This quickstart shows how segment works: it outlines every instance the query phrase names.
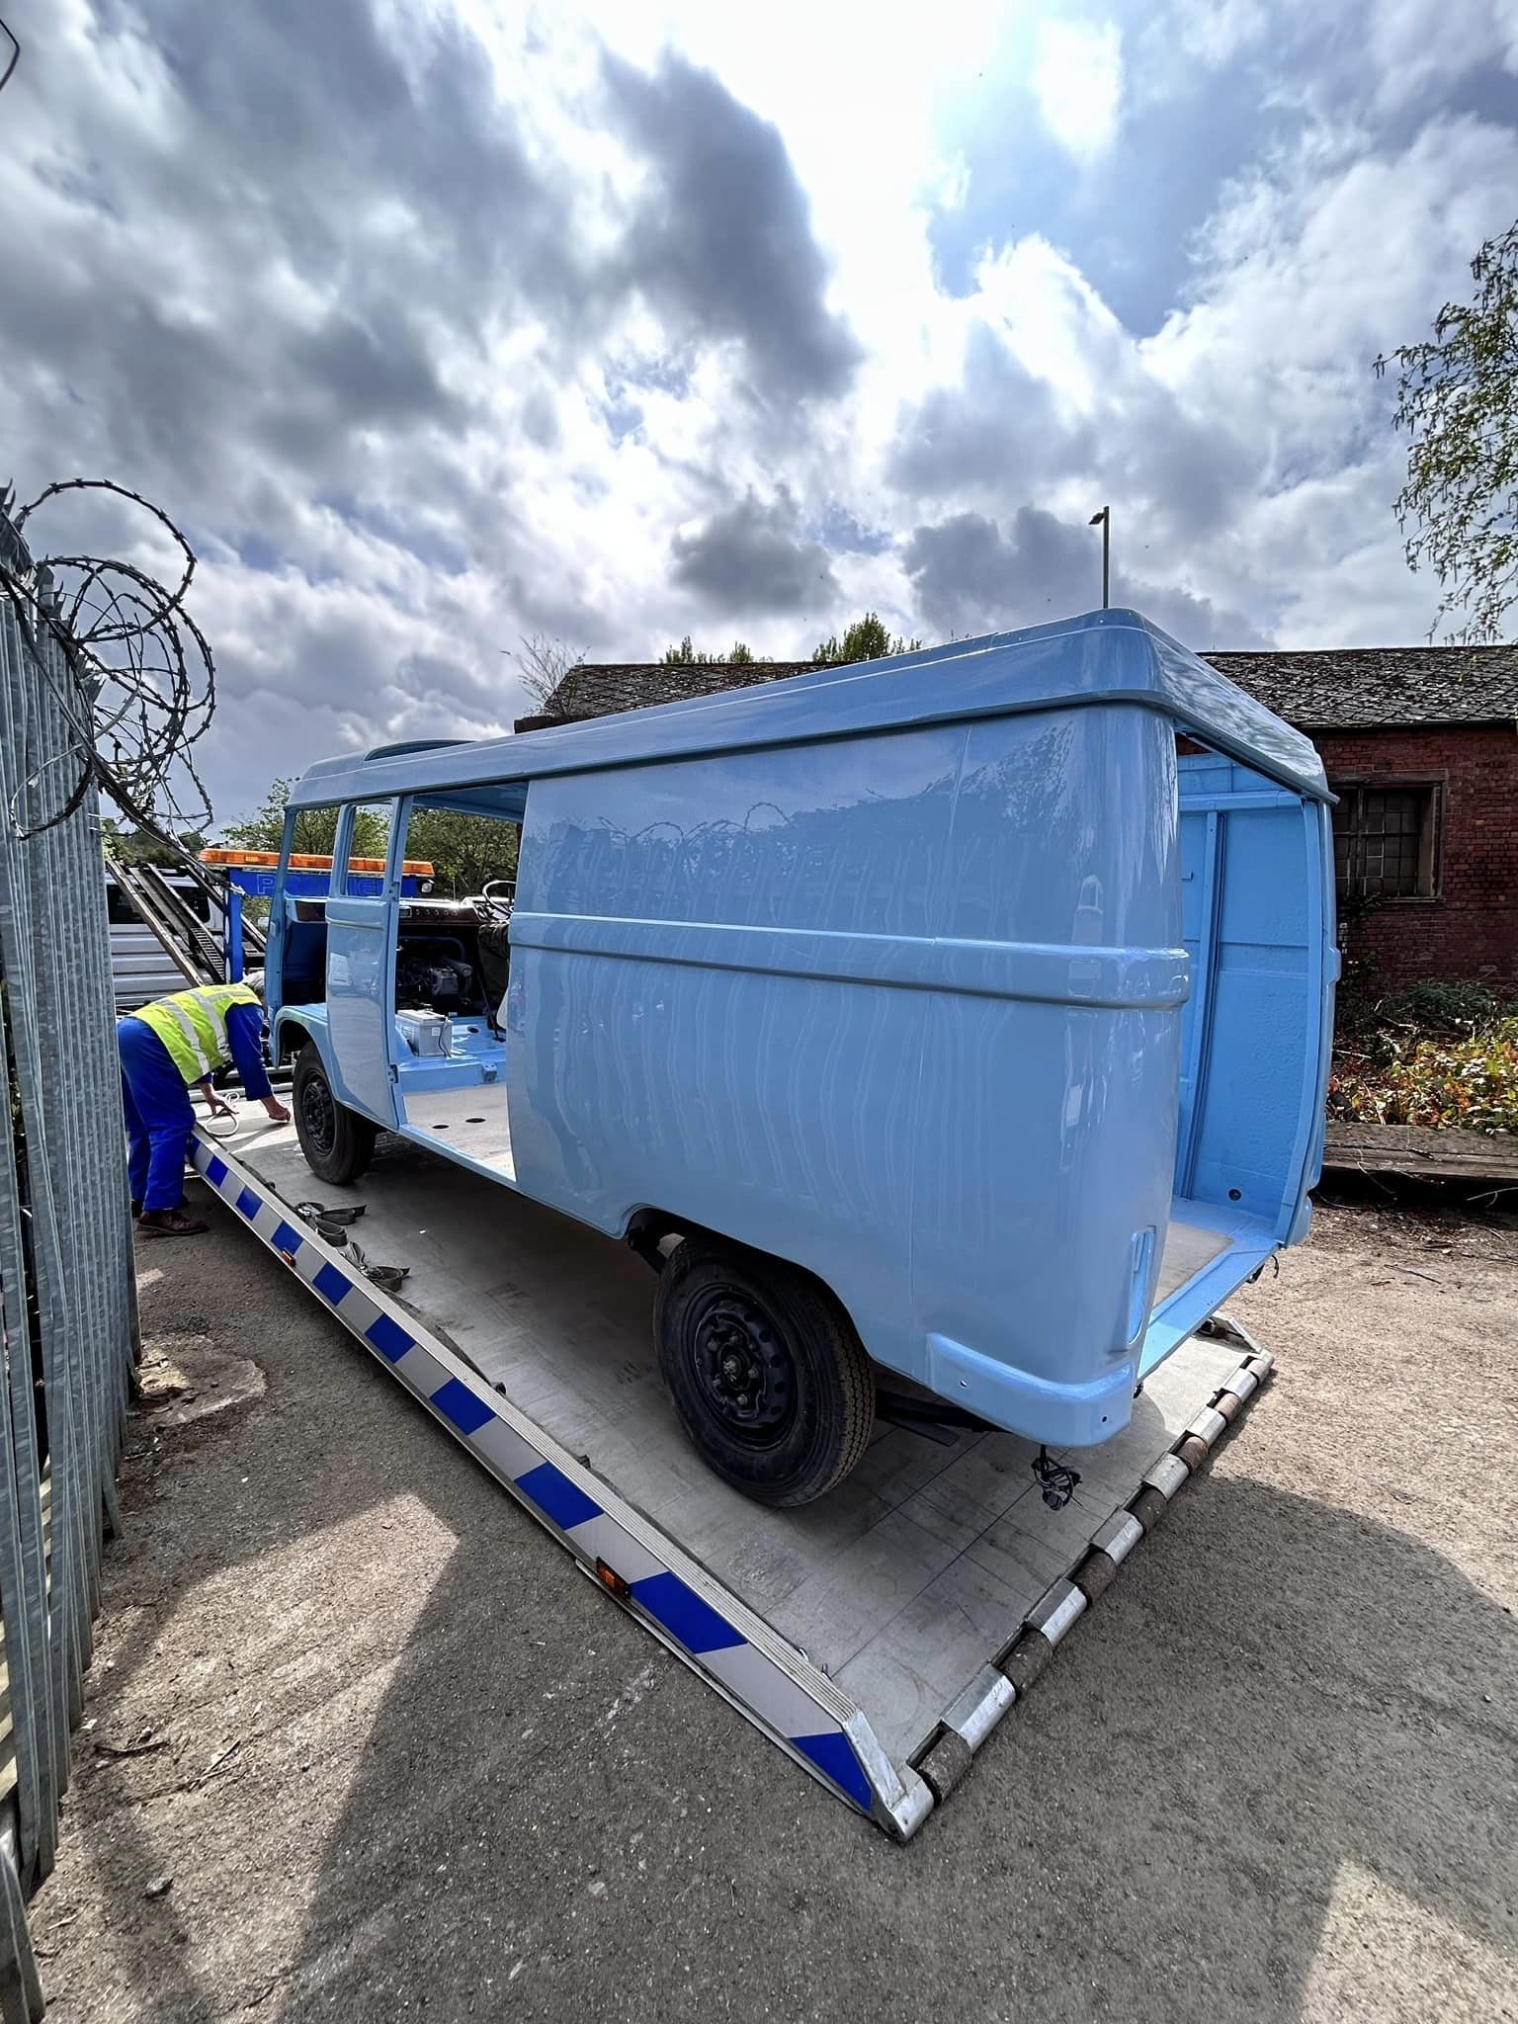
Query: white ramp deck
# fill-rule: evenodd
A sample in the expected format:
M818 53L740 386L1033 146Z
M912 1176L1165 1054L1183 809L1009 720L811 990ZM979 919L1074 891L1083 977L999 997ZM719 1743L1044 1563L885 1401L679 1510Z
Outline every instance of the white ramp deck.
M408 1266L395 1311L418 1324L437 1364L449 1349L577 1465L607 1511L631 1511L707 1575L699 1590L721 1612L728 1596L764 1627L743 1632L796 1678L822 1677L821 1703L839 1713L874 1786L873 1814L896 1833L910 1832L932 1801L911 1768L950 1729L969 1733L952 1711L992 1699L982 1730L1014 1697L986 1673L1070 1585L1066 1578L1105 1543L1119 1560L1143 1531L1123 1510L1193 1424L1216 1440L1224 1418L1199 1419L1230 1383L1246 1398L1270 1365L1245 1338L1191 1341L1148 1379L1127 1430L1101 1449L1060 1455L1082 1472L1074 1498L1061 1512L1048 1509L1032 1472L1035 1447L1010 1435L965 1433L951 1447L883 1423L858 1469L827 1498L798 1511L774 1512L750 1503L710 1474L684 1439L659 1377L650 1330L654 1275L630 1250L406 1140L382 1136L371 1172L347 1189L314 1180L289 1130L245 1127L233 1144L202 1148L202 1161L231 1154L233 1171L210 1177L273 1247L278 1211L304 1201L365 1206L351 1233L370 1263ZM1206 1230L1172 1225L1161 1283L1194 1272L1221 1240ZM358 1321L328 1300L359 1334L383 1298L359 1280ZM700 1653L694 1662L742 1707L745 1695ZM1160 1468L1166 1498L1189 1471L1174 1463ZM263 1212L238 1190L252 1176ZM895 1776L872 1769L875 1745ZM881 1785L899 1783L903 1795L886 1802Z

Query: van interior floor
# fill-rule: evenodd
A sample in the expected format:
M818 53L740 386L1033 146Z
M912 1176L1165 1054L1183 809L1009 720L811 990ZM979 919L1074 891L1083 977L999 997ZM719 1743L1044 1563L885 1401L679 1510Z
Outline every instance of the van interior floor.
M487 1084L475 1084L460 1088L402 1089L400 1100L408 1130L445 1137L458 1152L512 1181L516 1178L504 1084Z
M1173 1214L1168 1224L1154 1300L1156 1306L1161 1305L1179 1287L1231 1247L1228 1235Z
M351 1188L315 1182L289 1129L247 1124L230 1149L288 1203L311 1199L366 1205L353 1233L371 1262L409 1267L399 1299L527 1414L819 1666L867 1713L882 1746L901 1762L932 1733L946 1706L1015 1633L1048 1586L1079 1563L1096 1528L1135 1493L1141 1478L1244 1359L1236 1345L1192 1339L1147 1379L1126 1430L1100 1449L1063 1454L1082 1476L1072 1502L1059 1512L1045 1506L1032 1471L1036 1447L1009 1434L964 1432L951 1447L882 1422L860 1467L828 1497L800 1510L773 1513L742 1498L709 1473L685 1441L663 1388L651 1337L653 1274L629 1249L396 1135L382 1135L371 1170ZM1216 1232L1179 1222L1166 1241L1165 1272L1179 1280L1227 1244Z

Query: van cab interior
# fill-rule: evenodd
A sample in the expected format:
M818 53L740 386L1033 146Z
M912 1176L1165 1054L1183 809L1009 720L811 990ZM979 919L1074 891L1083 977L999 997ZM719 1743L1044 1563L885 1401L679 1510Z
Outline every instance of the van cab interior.
M450 1151L509 1179L513 1176L504 1086L505 1004L510 972L510 927L524 790L503 785L438 797L333 809L333 866L326 892L287 891L278 951L279 1047L288 1057L310 1031L300 1008L325 1025L330 1039L336 1096L412 1135L447 1140ZM399 823L401 848L391 847Z

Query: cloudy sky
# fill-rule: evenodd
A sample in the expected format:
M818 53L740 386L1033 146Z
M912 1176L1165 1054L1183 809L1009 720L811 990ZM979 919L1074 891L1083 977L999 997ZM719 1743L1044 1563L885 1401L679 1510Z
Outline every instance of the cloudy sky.
M1518 213L1518 0L944 0L894 11L835 0L613 0L588 12L461 0L0 0L24 53L0 104L0 468L26 496L57 476L108 475L151 495L183 523L203 558L195 610L218 652L220 712L203 754L219 815L247 808L272 775L355 743L504 729L524 705L513 652L524 634L551 633L593 659L652 658L672 636L789 657L868 607L929 639L1051 619L1100 601L1096 506L1113 503L1116 601L1134 603L1196 647L1413 642L1433 618L1433 586L1406 573L1392 507L1403 463L1370 362L1381 348L1422 335L1481 241Z

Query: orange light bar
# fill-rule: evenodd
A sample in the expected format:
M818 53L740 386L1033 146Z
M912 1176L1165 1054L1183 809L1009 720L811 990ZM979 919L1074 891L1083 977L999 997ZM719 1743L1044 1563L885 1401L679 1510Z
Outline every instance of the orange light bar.
M276 868L280 861L279 853L209 846L200 852L200 861L209 865L261 868ZM292 854L288 861L290 869L331 871L334 860L329 854ZM347 870L378 875L385 871L385 860L361 857L348 859ZM403 861L402 872L407 876L430 877L435 874L432 861Z

